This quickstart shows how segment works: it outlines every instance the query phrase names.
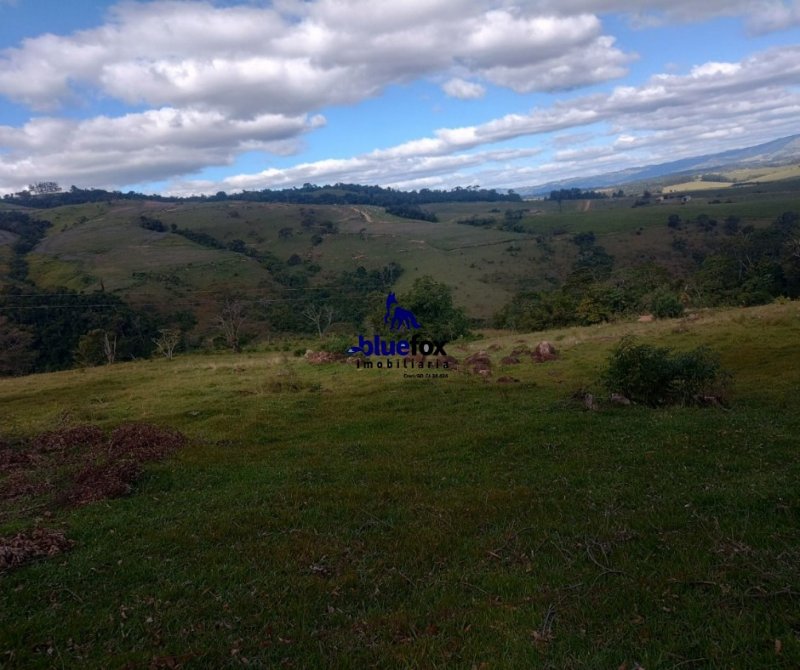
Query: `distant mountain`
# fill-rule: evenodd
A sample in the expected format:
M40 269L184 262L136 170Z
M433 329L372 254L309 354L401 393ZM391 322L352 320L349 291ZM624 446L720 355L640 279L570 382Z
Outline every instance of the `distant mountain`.
M694 173L712 170L768 167L785 165L800 160L800 134L750 147L678 160L660 164L638 167L596 175L550 182L539 185L514 189L516 193L525 196L547 195L553 190L565 188L604 188L620 186L634 182L663 178L669 176L690 175Z

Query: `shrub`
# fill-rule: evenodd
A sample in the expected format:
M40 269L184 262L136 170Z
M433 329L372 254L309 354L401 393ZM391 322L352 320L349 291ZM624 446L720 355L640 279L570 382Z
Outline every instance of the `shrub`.
M632 337L624 337L613 351L602 382L611 393L621 393L632 401L642 403L652 407L677 403L689 404L695 401L696 396L708 393L721 378L720 364L715 354L702 347L683 353L673 353L671 349L636 343Z
M345 354L349 348L353 345L354 336L342 335L326 337L322 342L320 348L323 351L335 354Z
M684 311L684 306L676 294L668 289L663 288L656 291L653 295L651 302L651 311L656 318L675 318L683 315Z

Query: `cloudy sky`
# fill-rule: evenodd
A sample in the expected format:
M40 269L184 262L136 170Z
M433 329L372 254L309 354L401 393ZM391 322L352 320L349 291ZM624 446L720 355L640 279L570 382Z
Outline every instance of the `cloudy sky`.
M343 0L201 1L0 0L0 193L16 191L35 181L52 180L63 185L184 194L344 182L378 184L404 188L468 186L511 188L746 146L800 132L800 0Z

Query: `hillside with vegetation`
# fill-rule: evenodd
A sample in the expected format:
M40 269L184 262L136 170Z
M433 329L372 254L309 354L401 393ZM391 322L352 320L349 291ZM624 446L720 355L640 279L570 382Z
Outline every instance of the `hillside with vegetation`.
M698 307L763 304L779 297L797 297L799 290L797 241L800 237L798 183L791 179L735 189L692 191L690 197L667 193L583 192L577 189L554 192L548 199L526 201L479 189L406 193L385 189L342 185L181 200L75 189L7 197L0 210L0 317L6 325L2 370L6 375L149 356L163 331L178 334L181 349L239 348L250 343L315 334L353 335L380 306L388 289L406 295L425 276L445 285L474 326L526 330L607 322L648 313L670 317ZM311 198L316 203L338 199L338 204L300 204ZM340 204L346 200L386 204Z

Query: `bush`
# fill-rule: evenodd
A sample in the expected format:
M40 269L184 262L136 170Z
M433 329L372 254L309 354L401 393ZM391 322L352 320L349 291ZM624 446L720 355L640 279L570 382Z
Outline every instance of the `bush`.
M715 354L702 347L683 353L673 353L671 349L636 343L632 337L624 337L613 351L602 382L611 393L619 393L634 401L653 407L676 403L691 404L698 395L708 394L721 378L720 364Z
M325 338L320 345L321 350L329 353L338 354L345 354L347 351L353 344L354 339L352 335L338 335Z
M651 311L656 318L675 318L683 315L684 311L684 306L676 294L668 289L664 288L654 292L651 302Z

